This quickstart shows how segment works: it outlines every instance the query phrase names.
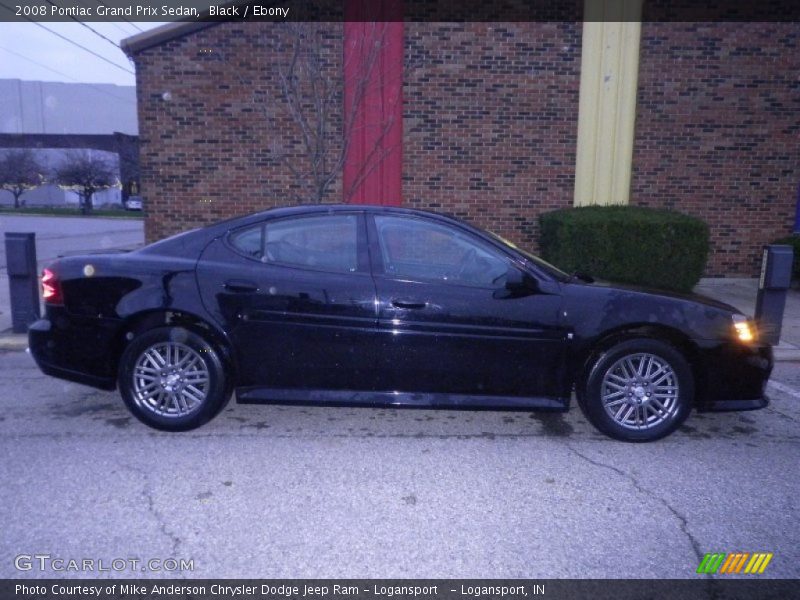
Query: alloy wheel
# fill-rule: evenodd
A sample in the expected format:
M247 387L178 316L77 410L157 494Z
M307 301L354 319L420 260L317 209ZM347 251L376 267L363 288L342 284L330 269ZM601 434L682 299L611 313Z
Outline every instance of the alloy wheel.
M618 360L606 371L601 384L601 394L603 407L609 416L617 423L626 428L636 430L649 429L659 425L672 418L678 410L679 386L678 378L672 366L661 357L648 353L637 353L624 356Z
M137 359L133 372L133 398L137 405L157 415L164 417L184 417L198 410L207 399L209 387L209 371L201 356L193 348L178 342L161 342L148 347Z

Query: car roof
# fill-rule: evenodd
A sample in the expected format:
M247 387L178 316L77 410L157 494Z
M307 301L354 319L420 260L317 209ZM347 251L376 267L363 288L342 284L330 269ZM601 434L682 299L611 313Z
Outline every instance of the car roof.
M277 207L255 213L249 216L255 216L259 215L268 216L274 216L286 214L294 214L308 212L338 212L342 211L347 212L359 211L374 212L388 212L404 214L420 214L454 219L452 217L442 213L419 209L392 205L360 204L333 203L331 204L306 204L290 206Z
M254 225L266 219L281 218L287 216L309 214L327 214L339 212L364 212L374 214L391 214L421 216L469 230L492 245L500 247L500 238L457 217L432 211L395 206L360 204L343 204L312 204L278 207L218 222L199 229L184 232L141 248L138 252L169 255L199 254L206 245L214 239L224 235L233 230ZM502 244L503 250L520 260L526 260L520 250L507 244ZM546 268L537 263L532 266L539 272L544 272L545 276L554 277Z
M449 222L468 226L473 229L475 228L457 217L442 213L419 209L396 206L365 204L349 204L338 203L334 204L310 204L276 207L243 216L233 218L210 225L209 228L219 228L233 229L255 223L264 219L304 214L346 212L356 212L361 211L375 214L382 213L423 216Z
M359 204L306 204L272 208L247 215L237 216L196 229L177 234L144 247L139 252L168 254L172 252L191 252L194 246L196 251L210 240L225 234L229 231L253 225L264 220L295 215L344 212L366 212L374 214L398 214L423 216L467 228L482 236L486 236L481 230L455 217L430 211L394 206Z

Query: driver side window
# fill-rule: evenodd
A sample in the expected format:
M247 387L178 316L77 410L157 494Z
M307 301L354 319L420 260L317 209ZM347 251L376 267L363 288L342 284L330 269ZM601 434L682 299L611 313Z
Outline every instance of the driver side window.
M495 288L507 270L509 262L493 249L480 243L467 233L456 228L416 218L377 215L374 217L385 274L396 277L478 287Z

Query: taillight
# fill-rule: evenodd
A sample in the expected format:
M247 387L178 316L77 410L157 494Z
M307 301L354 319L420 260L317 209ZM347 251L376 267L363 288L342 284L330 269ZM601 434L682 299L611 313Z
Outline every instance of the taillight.
M54 272L49 269L45 268L42 275L42 284L43 298L46 303L53 304L63 304L63 297L60 283L57 278Z

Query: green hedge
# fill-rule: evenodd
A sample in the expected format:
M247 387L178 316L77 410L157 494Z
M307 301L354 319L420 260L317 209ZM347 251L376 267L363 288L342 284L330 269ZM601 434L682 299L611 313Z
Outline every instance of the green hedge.
M697 283L704 272L709 248L709 231L706 223L694 217L671 211L631 206L594 206L565 209L542 214L540 218L540 242L543 258L568 272L585 272L599 279L689 292Z
M788 245L793 247L794 251L793 270L793 279L800 282L800 235L793 235L771 242L774 244Z

